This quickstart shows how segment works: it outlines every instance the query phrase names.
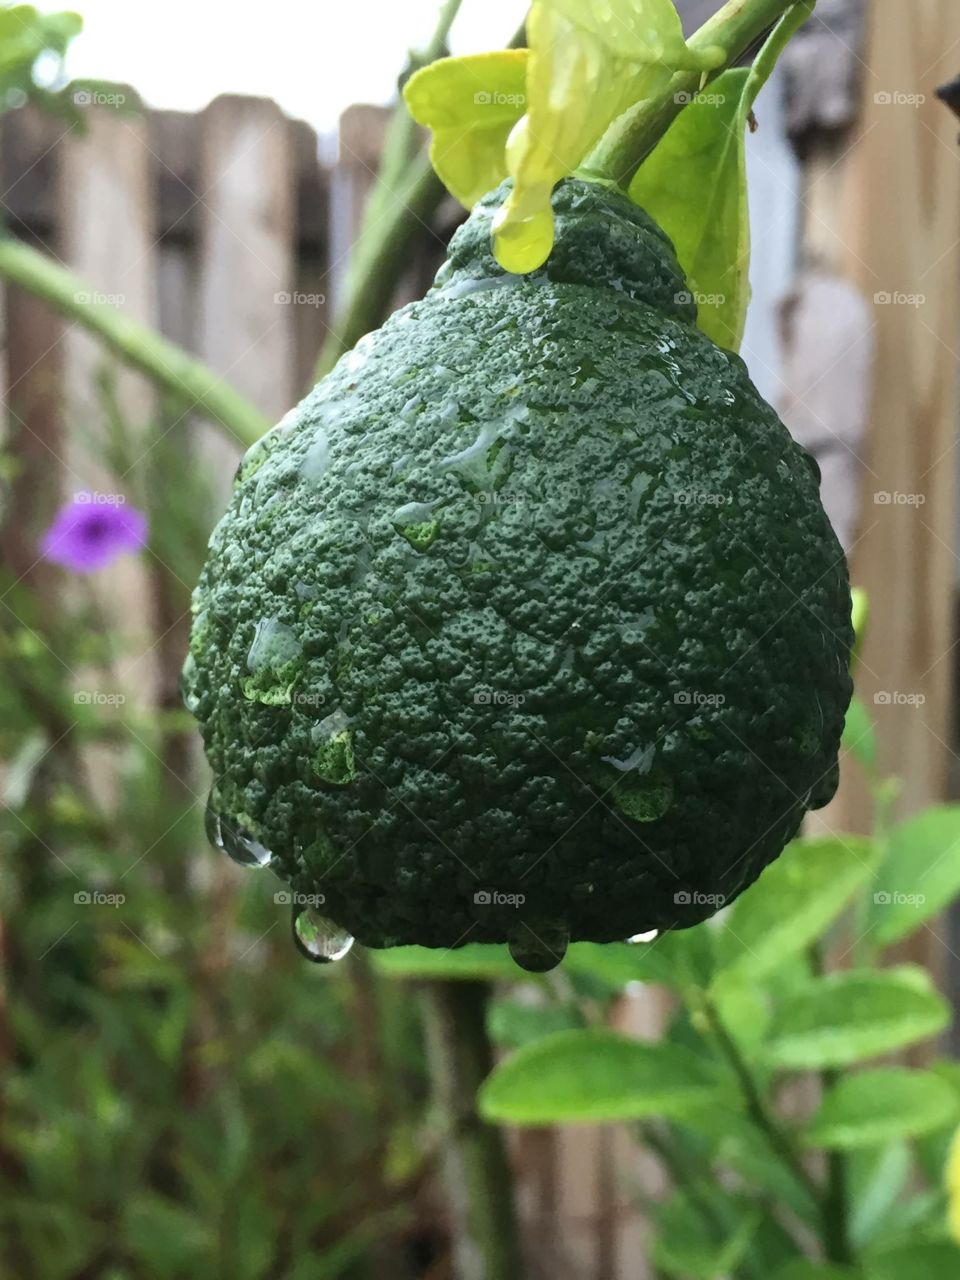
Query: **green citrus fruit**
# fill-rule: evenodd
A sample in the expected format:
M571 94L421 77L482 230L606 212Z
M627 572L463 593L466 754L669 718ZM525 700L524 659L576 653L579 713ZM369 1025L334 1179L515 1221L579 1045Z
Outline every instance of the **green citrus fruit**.
M250 865L270 864L291 887L301 944L323 959L342 950L349 934L372 946L510 941L521 963L545 968L572 938L605 941L699 922L750 884L836 786L838 744L850 691L850 599L845 561L819 501L817 468L755 390L739 357L717 347L695 327L695 309L668 240L646 214L614 191L568 179L555 192L557 243L545 267L527 277L505 276L490 254L490 221L505 191L490 193L456 234L433 289L362 341L244 460L198 587L185 684L215 776L209 820L212 837Z

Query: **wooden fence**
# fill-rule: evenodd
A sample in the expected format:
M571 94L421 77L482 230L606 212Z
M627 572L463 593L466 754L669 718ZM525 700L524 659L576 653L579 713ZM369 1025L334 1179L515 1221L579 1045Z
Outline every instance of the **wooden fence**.
M757 179L755 305L746 354L766 392L777 395L791 426L821 455L834 513L851 546L854 577L873 597L874 625L864 660L866 700L881 690L924 693L924 707L877 704L883 767L905 778L903 811L945 796L956 763L953 687L956 564L954 450L957 439L957 340L960 333L960 158L955 123L932 95L960 66L960 30L950 0L823 0L821 23L757 104L760 127L751 162ZM197 354L276 420L305 392L343 277L360 210L376 173L385 112L357 106L343 116L337 164L321 165L314 133L266 100L223 96L197 116L164 111L133 114L91 104L84 133L28 110L7 115L0 131L0 198L12 229L68 264L94 292ZM103 353L30 296L5 290L7 401L19 470L2 550L19 577L43 574L30 548L40 530L30 495L56 471L64 491L97 486L93 453L79 449L77 425L102 430L93 384ZM523 1211L547 1276L643 1280L643 1222L628 1206L631 1182L651 1180L651 1171L619 1130L519 1134ZM459 212L444 204L414 251L400 297L423 292ZM147 429L154 393L139 376L123 373L117 387L126 417ZM225 494L239 449L205 426L200 445ZM868 819L856 782L847 783L824 820L854 830ZM144 589L129 568L107 594L119 601L117 625L137 628L130 597ZM647 1000L624 1003L622 1025L655 1035L661 1012ZM918 958L940 973L954 948L946 924L931 933ZM883 510L874 499L879 492L923 492L922 509ZM882 294L924 294L923 307L884 305ZM913 110L897 109L893 94L921 95ZM173 620L171 646L182 643L183 621ZM144 681L153 658L147 655L132 677ZM690 10L717 7L690 0Z

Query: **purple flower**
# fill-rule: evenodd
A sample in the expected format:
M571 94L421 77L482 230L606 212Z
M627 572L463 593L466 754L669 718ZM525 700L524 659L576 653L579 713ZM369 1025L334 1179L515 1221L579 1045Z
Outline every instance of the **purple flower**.
M77 572L91 572L107 566L123 553L139 550L146 543L147 521L141 511L123 506L123 499L116 495L80 493L62 507L41 540L40 549L45 559Z

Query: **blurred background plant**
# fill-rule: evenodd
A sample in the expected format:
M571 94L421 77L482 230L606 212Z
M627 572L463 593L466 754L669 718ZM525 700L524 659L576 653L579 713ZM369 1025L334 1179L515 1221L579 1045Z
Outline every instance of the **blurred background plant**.
M246 442L265 424L260 412L167 342L85 300L80 283L12 236L0 243L0 272L149 375L158 395L140 418L118 387L117 362L99 361L89 417L70 421L78 473L97 477L88 504L142 512L148 534L137 560L148 589L132 593L122 565L83 575L59 568L38 547L64 501L60 478L24 453L32 414L11 395L2 473L9 487L0 573L0 736L3 872L0 881L0 1274L54 1280L178 1280L199 1275L306 1280L461 1276L463 1213L443 1162L454 1141L488 1159L464 1082L480 1063L503 1059L479 1090L482 1115L509 1127L619 1124L645 1159L602 1187L612 1218L636 1212L650 1224L649 1273L689 1280L922 1280L956 1273L960 1171L947 1158L960 1117L960 1074L955 1063L932 1057L931 1041L947 1031L952 1012L925 969L896 955L912 936L929 931L960 889L960 806L938 806L894 822L895 785L883 775L869 713L855 703L845 745L869 790L876 824L872 836L813 834L796 843L753 889L708 926L630 945L573 945L562 968L541 979L521 974L500 948L354 954L333 971L305 964L292 945L281 885L243 872L205 844L203 810L208 781L177 687L190 596L222 498L221 464L190 444L200 412ZM444 198L403 115L398 116L353 283L328 331L325 362L386 310L419 220L433 220ZM64 84L61 60L80 19L0 6L0 107L13 112L29 102L72 126L87 120L77 94L119 96L105 83ZM587 1275L534 1231L522 1134L512 1133L529 1275ZM445 1009L462 1036L477 1036L465 1068L445 1080ZM615 1031L648 995L666 1014L648 1039ZM446 5L429 56L440 52L457 5ZM364 271L381 273L377 291L356 302ZM401 201L388 189L414 154ZM517 1277L505 1248L497 1275ZM605 1280L616 1272L601 1260L591 1274Z

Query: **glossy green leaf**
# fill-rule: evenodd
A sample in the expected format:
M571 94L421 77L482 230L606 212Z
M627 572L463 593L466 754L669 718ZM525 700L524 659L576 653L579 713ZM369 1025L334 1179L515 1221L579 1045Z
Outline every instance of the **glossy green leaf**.
M871 941L885 945L895 942L920 928L924 921L943 910L960 892L960 805L948 805L929 809L897 826L890 834L885 853L874 882L868 917Z
M451 194L468 208L507 176L505 151L508 135L526 108L526 80L528 49L520 49L437 60L413 74L402 92L413 119L432 130L430 157L435 170Z
M495 1043L509 1049L517 1049L558 1032L582 1027L584 1023L583 1017L575 1007L567 1005L522 1003L515 1000L497 1000L490 1008L488 1016L488 1032Z
M676 1117L716 1100L716 1105L733 1106L731 1097L722 1089L716 1069L708 1061L677 1045L637 1041L607 1030L584 1030L558 1033L520 1050L499 1066L482 1086L479 1096L480 1111L489 1119L522 1125L593 1123L650 1117Z
M507 170L514 179L514 188L494 220L494 253L507 271L521 273L535 270L547 259L553 243L552 189L559 179L574 170L617 118L630 106L666 87L673 70L682 67L705 68L710 62L692 52L684 41L680 20L671 0L534 0L526 25L530 52L527 78L528 110L511 133L507 146Z
M770 1280L859 1280L860 1273L852 1269L831 1264L815 1262L805 1259L794 1259L776 1272Z
M845 720L842 739L842 749L854 756L867 771L872 773L876 765L876 735L874 726L864 703L859 697L854 696L848 709Z
M872 876L877 853L876 846L868 838L845 836L803 838L792 842L725 914L716 941L719 965L733 978L743 975L756 981L817 939L843 910L854 893ZM726 975L722 970L715 981L722 983Z
M819 1069L840 1067L894 1051L942 1031L950 1022L950 1010L924 970L910 966L883 971L845 971L823 976L781 1006L769 1040L762 1051L765 1060L777 1067L791 1069Z
M682 991L694 986L704 986L709 980L712 964L712 947L709 926L700 925L691 929L669 931L648 942L599 944L586 942L573 944L569 947L564 960L564 969L596 978L620 989L631 982L657 983Z
M690 1188L690 1195L680 1191L665 1203L656 1215L657 1235L653 1244L652 1260L659 1270L686 1280L719 1280L734 1273L744 1257L762 1217L756 1206L721 1192L712 1184ZM706 1221L701 1207L706 1200L711 1206L710 1221Z
M510 957L506 947L486 944L468 944L461 947L449 949L403 946L370 952L377 971L390 978L473 980L492 980L496 979L531 980L531 976L521 971Z
M847 1167L847 1181L850 1204L848 1228L851 1242L858 1250L876 1236L902 1201L910 1177L912 1165L910 1149L905 1142L897 1142L885 1147L865 1149L851 1153Z
M960 1274L960 1247L948 1241L933 1241L915 1240L909 1244L870 1257L865 1264L865 1280L950 1280Z
M812 0L797 5L779 22L751 68L732 68L713 80L683 110L634 177L629 188L630 198L652 215L671 238L698 309L699 328L721 346L736 351L742 339L750 293L749 282L750 237L746 185L745 137L751 109L787 40L812 10Z
M957 1099L952 1089L933 1073L890 1067L875 1069L845 1076L826 1094L818 1110L800 1134L806 1145L837 1149L849 1149L886 1143L923 1134L952 1123L958 1115Z

